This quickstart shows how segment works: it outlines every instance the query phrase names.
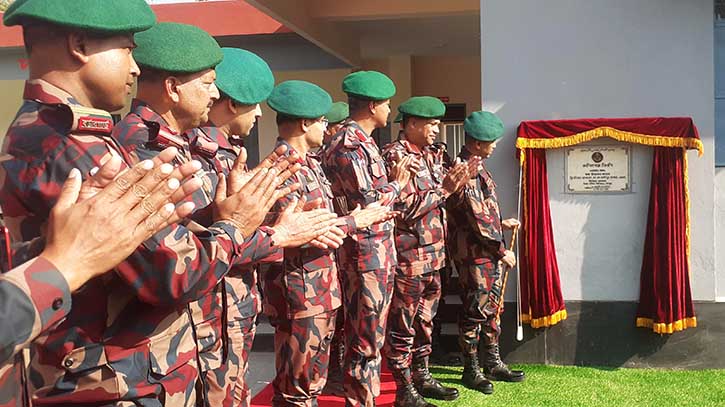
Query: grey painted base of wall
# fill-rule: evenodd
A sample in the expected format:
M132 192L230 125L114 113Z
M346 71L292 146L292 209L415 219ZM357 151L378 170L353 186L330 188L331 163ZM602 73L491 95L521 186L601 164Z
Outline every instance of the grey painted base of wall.
M647 329L634 327L634 318L637 302L570 302L565 303L569 317L551 328L533 329L524 324L524 341L516 341L515 303L506 303L502 324L501 350L503 359L508 363L522 363L619 367L694 369L725 368L725 303L702 302L695 305L699 326L670 335L659 335ZM445 304L439 311L443 320L441 347L444 352L455 353L459 352L455 322L460 310L460 304ZM273 351L273 331L263 317L254 346L255 351Z
M568 319L550 328L533 329L524 324L524 339L521 343L515 340L516 327L514 303L507 303L502 322L501 353L506 363L524 363L618 367L695 369L716 368L725 368L725 303L696 303L695 307L698 320L698 327L669 335L659 335L647 329L635 327L634 318L637 306L636 302L566 302ZM455 352L458 346L456 336L448 334L443 336L442 345L448 351ZM451 315L448 308L444 313Z

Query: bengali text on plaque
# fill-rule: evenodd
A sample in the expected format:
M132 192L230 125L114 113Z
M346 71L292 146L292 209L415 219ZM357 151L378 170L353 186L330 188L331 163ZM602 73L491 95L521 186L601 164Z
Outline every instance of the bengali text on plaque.
M606 193L631 192L630 173L630 166L631 146L592 146L568 148L566 152L566 193Z

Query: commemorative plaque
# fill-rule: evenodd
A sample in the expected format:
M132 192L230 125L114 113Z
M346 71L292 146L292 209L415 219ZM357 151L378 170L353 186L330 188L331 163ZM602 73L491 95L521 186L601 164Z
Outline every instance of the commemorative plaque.
M602 193L622 193L631 192L630 172L631 152L631 146L627 145L607 146L594 145L592 146L568 148L566 152L565 168L566 184L566 192L591 194Z

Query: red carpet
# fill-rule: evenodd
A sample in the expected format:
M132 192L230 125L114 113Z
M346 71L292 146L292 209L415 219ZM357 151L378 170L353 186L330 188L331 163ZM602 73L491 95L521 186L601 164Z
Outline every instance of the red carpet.
M381 375L381 394L376 400L376 406L381 407L392 407L395 397L395 384L391 373L384 366ZM251 407L258 407L271 406L271 402L273 395L273 389L270 383L265 388L252 398ZM318 398L319 407L343 407L345 403L343 398L334 396L324 395Z

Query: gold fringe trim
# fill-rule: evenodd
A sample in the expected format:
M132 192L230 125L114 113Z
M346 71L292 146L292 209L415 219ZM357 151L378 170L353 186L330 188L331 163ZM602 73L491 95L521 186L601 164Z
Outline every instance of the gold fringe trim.
M690 328L694 328L697 327L697 318L695 317L687 318L670 323L656 323L651 319L638 317L636 320L636 327L651 328L655 333L662 334L670 334Z
M537 138L532 139L519 137L516 142L516 147L520 149L533 148L540 149L559 148L571 146L603 137L609 137L619 141L659 147L681 147L689 149L697 149L699 157L703 155L704 149L702 142L698 139L692 138L688 138L647 135L628 132L609 127L599 127L594 129L568 136L549 139Z
M546 316L540 318L532 319L530 314L522 314L522 322L530 324L532 328L536 328L549 327L554 325L566 319L567 319L567 311L564 309L558 311L553 314Z

